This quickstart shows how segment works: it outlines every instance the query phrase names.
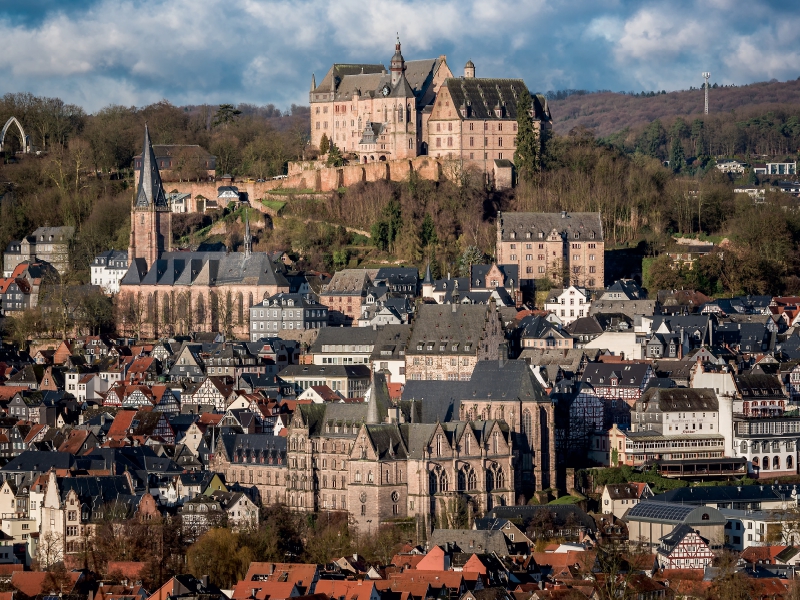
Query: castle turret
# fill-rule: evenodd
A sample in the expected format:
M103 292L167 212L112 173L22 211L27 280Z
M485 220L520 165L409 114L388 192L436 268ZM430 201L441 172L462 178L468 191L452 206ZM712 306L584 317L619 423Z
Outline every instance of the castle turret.
M468 60L465 66L464 71L464 78L475 78L475 67L474 63L470 60Z
M401 44L399 40L399 33L398 35L395 48L395 53L392 58L390 67L391 75L391 82L393 86L397 85L406 67L401 52Z

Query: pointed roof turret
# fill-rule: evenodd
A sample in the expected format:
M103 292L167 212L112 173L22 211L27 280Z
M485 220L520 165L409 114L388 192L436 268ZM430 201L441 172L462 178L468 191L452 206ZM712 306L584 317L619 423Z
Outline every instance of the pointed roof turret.
M428 284L432 284L432 278L430 266L430 261L428 261L424 278L422 282L423 285Z
M390 402L386 377L381 373L374 373L370 387L365 396L365 402L367 405L367 410L365 420L366 424L378 424L384 422L388 414L388 409Z
M244 253L246 258L250 256L252 243L250 227L249 220L249 212L245 207L244 211L245 221L244 250Z
M401 51L401 44L399 38L399 32L398 34L395 48L395 52L391 60L390 66L391 76L391 81L393 86L397 84L400 80L400 78L406 68L404 60Z
M139 185L135 203L135 208L151 208L168 209L168 202L163 187L154 151L151 142L147 125L145 123L145 130L144 141L140 171Z

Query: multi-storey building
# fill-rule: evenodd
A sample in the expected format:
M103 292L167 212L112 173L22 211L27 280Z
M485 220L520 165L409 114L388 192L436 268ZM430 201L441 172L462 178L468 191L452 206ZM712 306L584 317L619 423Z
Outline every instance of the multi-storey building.
M60 274L64 274L69 268L69 249L74 233L74 227L69 226L57 227L46 227L38 227L31 235L20 241L15 240L9 243L4 254L4 277L11 277L17 265L24 262L45 261L54 267Z
M250 339L254 342L262 338L285 334L285 330L295 330L318 329L326 327L328 322L328 308L314 299L309 295L281 293L268 298L250 308Z
M630 411L642 395L653 375L653 369L651 365L642 363L588 363L583 372L581 393L595 395L605 403L605 423L608 428L613 422L622 426L628 425L631 421Z
M545 302L544 309L556 315L564 326L569 325L578 319L588 315L590 304L586 290L572 285L564 289L555 289L551 290Z
M298 393L311 387L326 385L332 390L339 393L348 398L354 398L363 397L370 384L370 377L371 371L369 365L289 365L278 374L284 382L293 383Z
M363 306L370 287L374 285L367 271L355 269L345 269L336 273L320 294L320 302L329 308L329 321L331 325L349 325L357 322L361 315Z
M100 286L106 294L115 294L119 292L119 284L129 267L127 251L109 250L96 256L91 266L91 280L93 285Z
M403 158L410 158L427 153L427 125L431 107L443 82L453 76L444 57L405 62L398 38L388 73L383 64L334 64L318 85L313 74L310 93L311 115L311 145L318 147L324 135L344 151L358 153L360 162L382 161Z
M504 340L502 325L495 301L485 305L464 305L456 303L449 305L421 305L416 316L406 353L406 380L433 380L468 381L477 363L483 360L497 360L500 356L500 347Z
M604 287L604 232L600 213L562 213L498 213L497 228L496 259L498 263L518 265L521 286L533 286L534 280L547 278L557 285L571 285L593 289Z
M550 112L546 98L541 95L532 95L522 79L476 78L474 65L470 61L467 65L463 77L446 79L440 88L427 123L428 154L438 158L451 159L466 168L474 168L485 173L493 172L496 161L513 161L516 146L518 105L523 94L530 96L531 115L535 132L542 141L545 136L541 134L552 128Z

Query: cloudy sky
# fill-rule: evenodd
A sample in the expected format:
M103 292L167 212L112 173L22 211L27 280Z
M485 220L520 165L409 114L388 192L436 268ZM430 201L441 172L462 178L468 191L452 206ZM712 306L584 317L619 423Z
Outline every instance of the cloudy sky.
M453 73L460 74L467 59L474 60L479 76L522 77L536 92L569 88L625 90L682 89L702 84L700 73L708 69L718 84L793 79L800 75L800 4L794 0L663 0L645 1L601 0L0 0L0 93L26 91L39 95L56 96L94 111L110 103L141 106L165 98L176 105L205 103L306 104L312 71L319 81L332 62L388 63L393 51L395 32L399 31L406 60L446 55Z

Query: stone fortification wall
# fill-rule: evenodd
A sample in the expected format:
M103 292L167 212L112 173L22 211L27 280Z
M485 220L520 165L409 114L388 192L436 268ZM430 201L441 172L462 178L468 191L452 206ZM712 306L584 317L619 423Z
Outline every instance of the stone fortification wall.
M388 181L405 181L413 173L424 179L439 181L454 169L443 169L443 160L424 156L410 159L354 164L341 167L324 167L321 163L308 161L289 163L289 175L284 179L261 182L234 181L230 184L235 186L251 200L257 200L270 196L270 192L281 190L296 190L300 193L305 192L328 192L363 182ZM218 182L171 182L165 185L166 192L176 191L191 194L187 208L189 212L197 212L197 197L202 196L208 199L217 199L217 188L223 184Z

